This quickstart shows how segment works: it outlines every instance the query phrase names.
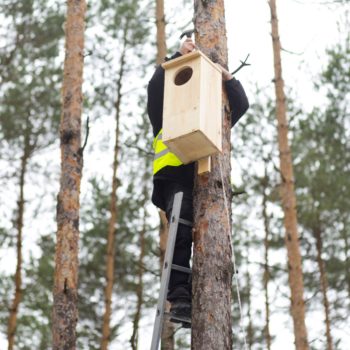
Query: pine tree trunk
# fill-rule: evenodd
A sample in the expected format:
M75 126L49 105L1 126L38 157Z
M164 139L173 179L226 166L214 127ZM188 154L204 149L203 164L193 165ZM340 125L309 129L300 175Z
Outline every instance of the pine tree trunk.
M161 272L164 262L165 254L168 237L168 224L166 216L164 211L159 210L160 226L159 232L160 242L160 262ZM161 337L161 350L174 350L174 326L172 322L170 322L169 318L165 317L163 320L163 327ZM170 303L166 301L166 311L170 311Z
M143 302L143 281L144 267L145 245L146 221L147 215L146 210L144 210L143 221L143 226L140 235L139 242L140 252L138 264L138 280L136 293L137 295L137 301L136 310L133 321L133 331L130 342L131 344L132 350L138 350L138 339L139 323L141 316L141 309ZM146 194L147 188L144 188L144 196L146 199ZM142 207L145 207L146 203L143 203Z
M276 6L276 0L269 0L271 15L272 37L274 60L276 103L276 115L278 126L278 139L280 159L280 169L282 181L281 190L282 207L284 212L285 240L288 256L289 281L291 292L291 310L294 326L295 344L297 350L304 350L309 348L308 344L306 327L305 322L305 309L303 295L304 291L302 269L302 264L298 237L297 224L296 201L294 186L294 181L292 159L288 138L288 127L286 111L286 99L284 91L284 83L282 75L281 56L281 47L278 29L278 24Z
M84 51L84 37L86 4L84 0L67 0L67 16L65 26L66 42L65 46L66 52L65 57L62 96L62 110L60 130L61 150L61 167L60 190L58 195L57 212L57 238L55 258L55 269L53 295L54 300L53 311L53 350L76 349L76 326L78 317L77 304L78 264L79 220L79 206L80 186L83 164L83 156L81 146L81 130L83 67Z
M320 228L315 228L313 231L314 236L316 239L317 261L319 269L320 275L321 286L321 290L323 298L323 302L325 315L326 335L327 343L327 350L333 350L333 342L331 334L330 319L329 301L327 296L328 284L327 274L326 274L324 261L322 257L323 244L322 239L321 232Z
M217 349L221 350L232 349L232 321L231 308L232 298L231 294L232 276L231 218L230 158L230 120L228 112L227 98L224 92L223 97L223 139L223 153L212 157L212 168L211 173L195 177L194 202L194 244L192 306L192 349L196 350ZM213 61L227 68L227 44L225 23L224 0L210 1L194 0L194 26L196 30L196 43L199 49Z
M27 166L31 151L30 144L30 137L29 114L26 120L27 122L24 139L24 145L23 154L21 158L21 164L19 182L19 198L17 203L18 205L18 214L16 222L17 236L17 263L15 275L15 292L13 301L10 310L8 322L8 350L14 350L15 336L17 321L18 311L22 296L22 234L23 228L24 206L25 202L24 197L24 188Z
M120 148L119 142L120 130L120 108L122 95L121 92L124 76L128 26L124 27L123 46L119 64L119 75L117 83L117 94L115 103L116 119L115 140L113 162L112 187L109 210L110 210L110 217L108 226L107 239L106 264L106 284L104 293L105 299L105 311L103 317L102 333L101 350L107 350L110 339L110 321L112 309L112 299L114 279L115 261L115 242L117 218L117 195L118 181L117 177L119 148Z
M270 277L269 266L269 239L270 241L269 234L270 230L269 229L269 220L267 212L267 196L266 191L268 184L267 170L265 167L265 176L262 181L263 189L263 217L265 234L264 243L265 252L264 257L265 262L264 263L264 273L263 277L265 297L265 325L264 330L267 350L271 350L270 318L269 295L268 286Z
M157 48L156 63L161 64L164 60L167 53L166 38L165 28L166 26L164 8L164 0L156 0L156 18L157 40L156 39ZM169 318L164 318L162 331L161 338L161 350L174 350L174 325L170 322ZM162 271L164 260L168 236L168 225L166 217L164 212L160 210L159 212L160 222L160 228L159 232L160 238L160 271ZM169 311L170 307L170 303L166 302L166 310Z
M166 55L167 51L166 42L165 23L164 4L164 0L156 0L156 16L157 38L157 52L156 63L159 64L163 61Z

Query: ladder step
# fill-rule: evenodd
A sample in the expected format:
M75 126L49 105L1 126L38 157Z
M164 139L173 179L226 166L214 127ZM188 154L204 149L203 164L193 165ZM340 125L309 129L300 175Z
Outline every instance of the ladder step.
M193 227L193 223L192 222L185 219L179 218L178 221L180 223L187 226Z
M179 223L191 227L193 226L192 222L180 218L181 207L183 196L183 192L179 192L175 194L171 216L169 223L169 233L161 279L159 295L152 337L151 350L159 350L159 346L163 325L163 317L166 316L165 310L165 306L167 295L170 276L172 269L180 271L188 274L189 281L192 277L192 269L170 263L172 262L178 227ZM177 323L182 323L182 328L191 328L191 320L187 317L170 316L170 321Z
M178 321L187 323L191 324L191 318L187 317L176 316L171 314L170 312L166 312L163 314L167 317L171 318L171 321Z
M184 267L179 265L173 264L171 266L173 270L175 270L186 273L191 274L192 274L192 269L190 268Z

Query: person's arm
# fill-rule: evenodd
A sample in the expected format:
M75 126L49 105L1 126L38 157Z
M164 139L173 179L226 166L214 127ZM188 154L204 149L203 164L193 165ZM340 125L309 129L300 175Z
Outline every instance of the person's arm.
M147 110L153 129L154 136L156 136L162 127L163 102L164 88L164 70L160 64L156 69L148 85L147 92L148 93Z
M233 79L226 81L225 84L227 94L231 111L231 127L233 127L245 113L249 107L249 102L244 89L240 81L233 78Z
M231 127L233 127L245 113L249 107L249 102L243 87L241 83L232 76L228 71L221 67L222 70L222 74L231 111Z

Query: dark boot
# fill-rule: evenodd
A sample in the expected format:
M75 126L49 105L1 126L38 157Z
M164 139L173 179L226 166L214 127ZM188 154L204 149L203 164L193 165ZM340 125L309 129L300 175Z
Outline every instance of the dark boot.
M170 314L170 321L174 323L182 323L182 327L187 328L191 328L191 305L192 304L187 301L181 300L176 300L178 301L174 301L171 303Z
M189 285L185 285L183 286L178 286L176 287L168 293L168 299L171 303L170 314L170 321L174 323L181 323L184 328L191 328L191 294L189 289Z

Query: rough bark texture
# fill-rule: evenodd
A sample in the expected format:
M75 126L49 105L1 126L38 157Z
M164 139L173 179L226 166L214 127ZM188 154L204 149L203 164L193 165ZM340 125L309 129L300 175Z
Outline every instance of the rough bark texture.
M166 41L165 25L166 25L165 21L164 6L164 0L156 0L156 16L157 38L157 52L156 63L159 64L163 61L165 57L167 52Z
M110 321L112 309L112 297L114 280L115 260L115 241L118 210L117 209L117 195L118 181L117 177L118 165L118 157L120 145L119 146L120 124L120 109L122 94L121 95L122 84L124 77L126 49L126 38L128 26L124 29L123 44L124 42L119 64L119 75L117 83L117 94L115 103L116 119L115 140L113 160L112 189L110 199L110 217L108 226L107 239L106 266L106 284L104 293L105 297L105 311L103 317L102 333L101 350L107 350L110 339Z
M232 277L231 218L230 159L230 121L228 112L223 112L222 118L223 124L223 153L212 157L212 169L210 173L196 177L194 195L194 247L193 270L192 310L192 349L196 350L217 349L232 349L231 285ZM194 0L194 23L197 47L213 61L227 68L227 44L225 23L224 0L209 1ZM227 98L223 93L223 111L228 111ZM227 199L227 211L226 211L224 191ZM224 180L222 182L221 169Z
M21 158L21 164L19 182L19 198L17 203L18 205L18 214L16 222L17 236L17 262L15 276L15 292L9 315L7 336L8 338L8 350L13 350L15 343L15 335L17 323L17 318L19 306L22 296L22 237L23 227L24 205L25 202L24 197L24 188L27 166L31 151L30 143L29 114L27 117L27 123L25 133L23 154Z
M66 52L65 56L62 95L62 109L60 130L61 152L61 170L60 187L57 206L57 238L55 258L55 270L53 295L54 299L53 314L53 350L76 349L76 325L78 317L77 304L78 260L79 225L79 206L80 186L83 164L83 158L81 146L81 130L83 67L84 49L84 37L86 4L84 0L67 0L67 16L65 26L66 41L65 48Z
M264 250L265 248L264 257L264 272L263 279L265 298L265 325L264 330L266 342L266 346L267 350L271 350L271 344L270 321L269 295L268 285L270 279L269 262L269 243L270 239L269 218L267 212L267 197L266 190L268 186L268 180L266 168L265 169L265 176L262 181L263 191L263 208L262 213L264 224L265 235L264 242Z
M316 240L317 260L318 265L320 274L321 290L323 298L324 311L325 315L326 334L327 344L327 350L333 350L333 342L331 334L330 315L329 304L328 295L327 297L328 284L327 273L326 275L325 265L324 261L322 257L323 243L321 233L321 229L318 227L314 229L313 233Z
M164 0L156 0L156 19L157 39L156 43L157 47L156 63L161 64L164 60L167 53L166 39L166 35L165 30L166 26L164 8ZM160 240L160 271L162 271L163 264L164 260L168 236L168 225L166 217L164 211L159 211L160 223L160 228L159 232ZM164 318L163 327L161 337L161 350L174 350L174 325L170 322L169 318ZM169 311L170 307L170 303L166 302L166 310Z
M271 13L272 39L274 57L274 61L276 104L276 115L278 126L278 140L280 159L280 170L282 182L281 187L281 194L282 206L284 213L285 240L288 256L288 261L289 281L291 292L291 310L294 326L295 344L297 350L304 350L309 348L305 323L305 311L303 295L304 288L303 285L302 264L298 238L297 223L296 200L294 185L294 180L292 158L288 138L288 127L286 111L286 100L284 90L284 82L282 77L281 54L281 47L278 29L278 24L276 6L276 0L270 0L269 2Z
M141 316L141 309L143 302L143 281L144 267L145 245L146 223L147 214L145 209L144 211L143 220L143 225L142 229L140 233L139 242L140 253L138 262L137 287L136 293L137 299L136 311L134 316L133 323L133 332L130 341L132 350L138 350L138 343L139 323ZM144 198L147 198L146 195L147 188L144 188ZM143 203L143 207L145 207L147 203Z
M159 212L160 222L159 236L160 240L160 262L161 272L164 262L165 254L168 237L168 223L166 217L165 212L160 210ZM174 350L174 324L170 321L168 317L163 319L163 327L161 337L161 350ZM170 304L167 300L166 305L166 311L170 311Z
M168 237L168 223L165 212L161 210L159 210L160 227L159 230L160 250L160 264L161 268L162 268L165 256L166 248Z

